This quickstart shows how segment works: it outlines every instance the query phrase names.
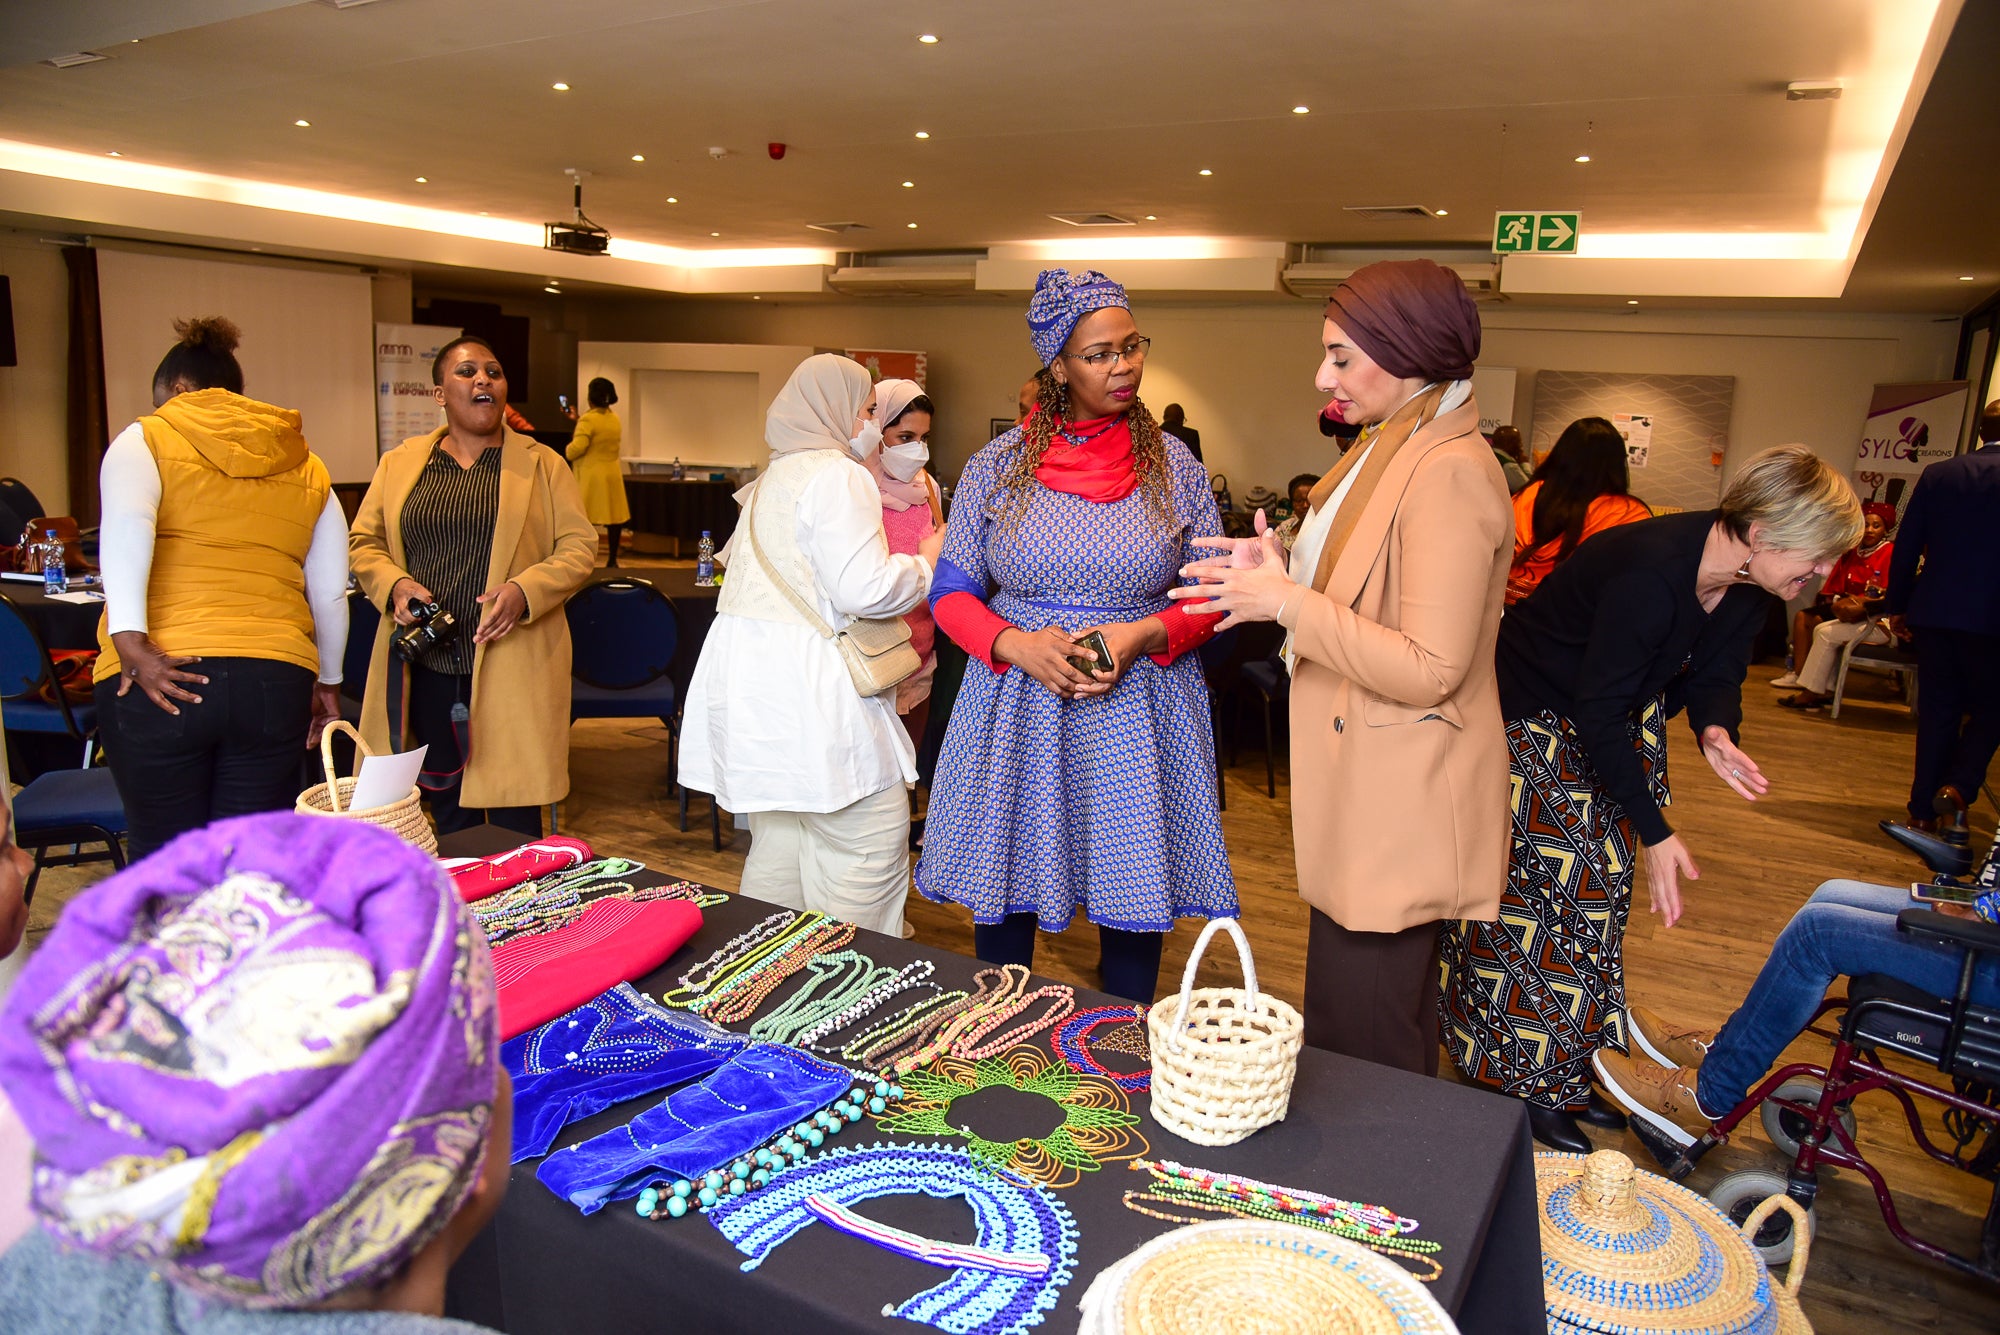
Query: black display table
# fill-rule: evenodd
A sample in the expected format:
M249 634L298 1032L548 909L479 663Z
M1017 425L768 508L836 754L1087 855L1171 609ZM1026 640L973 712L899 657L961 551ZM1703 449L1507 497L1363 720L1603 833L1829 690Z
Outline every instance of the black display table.
M1523 1104L1515 1100L1313 1050L1302 1052L1288 1118L1233 1146L1213 1150L1181 1141L1150 1120L1145 1093L1130 1096L1152 1158L1166 1158L1387 1206L1421 1221L1420 1236L1440 1242L1443 1271L1432 1291L1468 1333L1545 1330L1531 1145ZM940 1271L822 1227L807 1227L751 1273L740 1272L742 1257L704 1218L641 1220L627 1200L586 1218L538 1182L532 1160L516 1166L502 1211L453 1272L448 1312L519 1335L583 1331L897 1332L916 1328L881 1313L939 1281ZM1057 1194L1075 1215L1079 1232L1075 1274L1038 1331L1073 1332L1083 1291L1100 1270L1172 1226L1124 1208L1123 1193L1149 1180L1114 1161ZM863 1213L941 1240L972 1241L972 1216L963 1201L891 1196L870 1202ZM692 962L774 910L758 900L736 897L706 913L703 930L661 970L636 984L655 996ZM854 944L882 964L930 958L944 987L970 986L977 961L864 931ZM988 1093L961 1105L980 1117L983 1135L1044 1134L1048 1126L1007 1123L1044 1115L1039 1098ZM656 1093L566 1128L558 1143L565 1146L621 1124L664 1097ZM462 856L501 851L519 838L485 827L446 838L441 853ZM834 1144L861 1145L887 1139L866 1122L841 1133ZM1111 997L1079 990L1078 1008L1112 1004ZM795 988L790 981L765 1004L768 1011ZM651 869L635 882L664 880Z
M637 532L667 536L676 543L674 556L693 555L702 531L709 531L718 550L730 538L737 520L738 508L734 500L735 485L729 482L692 479L677 481L655 475L628 475L624 480L633 529Z
M103 602L74 603L52 600L45 595L42 583L10 580L0 581L0 593L21 612L49 649L94 649L98 648L97 631L104 608ZM84 591L86 586L72 579L72 591Z

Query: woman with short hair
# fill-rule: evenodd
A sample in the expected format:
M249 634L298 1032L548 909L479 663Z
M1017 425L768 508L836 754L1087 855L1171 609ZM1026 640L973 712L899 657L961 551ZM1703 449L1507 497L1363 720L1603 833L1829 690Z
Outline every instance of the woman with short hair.
M1578 419L1565 428L1546 457L1514 499L1515 541L1505 600L1510 606L1528 596L1543 579L1585 540L1608 528L1653 517L1650 508L1629 494L1629 467L1623 438L1609 420L1594 416Z
M619 399L612 381L598 376L587 384L588 410L579 417L565 455L572 464L585 512L592 525L607 528L608 566L617 567L622 530L631 520L620 460L622 425L612 409Z
M1861 533L1861 507L1846 479L1802 445L1765 450L1738 471L1716 510L1676 514L1616 527L1584 544L1502 620L1496 657L1512 779L1512 867L1496 921L1455 923L1446 933L1445 1038L1454 1060L1465 1075L1527 1101L1536 1138L1557 1149L1586 1153L1591 1147L1574 1120L1591 1105L1591 1059L1599 1047L1626 1047L1623 948L1636 862L1645 861L1651 908L1670 929L1682 914L1679 879L1700 876L1694 858L1667 820L1666 720L1685 709L1707 763L1730 789L1752 802L1770 789L1758 766L1738 745L1741 683L1772 600L1794 598Z

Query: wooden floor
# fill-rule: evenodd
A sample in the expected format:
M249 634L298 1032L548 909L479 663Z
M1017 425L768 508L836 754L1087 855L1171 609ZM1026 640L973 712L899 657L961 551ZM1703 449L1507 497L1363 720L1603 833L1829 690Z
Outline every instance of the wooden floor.
M1640 907L1627 940L1628 981L1634 998L1690 1023L1720 1025L1747 989L1779 928L1821 880L1838 875L1901 884L1922 875L1919 866L1876 832L1876 820L1901 817L1914 731L1908 711L1871 678L1838 721L1777 708L1772 667L1756 669L1746 690L1744 745L1774 783L1770 796L1750 806L1718 782L1678 720L1672 734L1673 819L1703 870L1681 925L1667 932ZM1976 1285L1914 1255L1889 1236L1867 1184L1853 1173L1826 1173L1803 1306L1822 1335L1915 1331L2000 1331L2000 1290ZM665 730L613 722L579 723L573 733L573 791L563 810L562 827L613 853L725 889L737 889L749 836L724 822L724 850L711 850L705 798L694 801L685 834L668 793ZM1228 808L1223 818L1246 925L1263 987L1297 1004L1302 991L1305 911L1296 894L1285 767L1279 761L1276 799L1265 796L1260 724L1246 711L1241 762L1225 773ZM1972 1250L1989 1185L1934 1164L1917 1152L1892 1102L1877 1095L1858 1104L1862 1144L1888 1177L1907 1225L1962 1252ZM1078 984L1096 984L1094 933L1086 929L1043 941L1038 970ZM913 899L907 913L921 941L970 954L970 924L961 910ZM1780 1163L1759 1127L1707 1158L1689 1185L1701 1190L1732 1170ZM51 874L37 900L29 944L43 933L72 886L89 876ZM1185 923L1166 944L1163 984L1176 985L1195 932ZM1234 982L1234 959L1212 957L1201 970L1204 983ZM1636 1141L1595 1131L1597 1141L1647 1161ZM1981 805L1979 845L1992 830L1991 809ZM1810 1041L1793 1045L1792 1056L1824 1057Z

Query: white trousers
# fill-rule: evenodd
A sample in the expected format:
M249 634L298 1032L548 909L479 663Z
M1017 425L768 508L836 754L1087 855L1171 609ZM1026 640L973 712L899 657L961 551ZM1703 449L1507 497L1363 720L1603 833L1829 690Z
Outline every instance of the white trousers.
M1890 633L1873 619L1850 623L1829 619L1815 625L1812 642L1805 664L1798 671L1798 684L1804 690L1820 695L1830 694L1837 674L1839 659L1843 647L1851 643L1889 643Z
M821 814L775 811L748 813L752 842L742 878L741 893L788 908L813 910L892 937L900 933L911 876L909 843L910 811L906 789L900 782L834 812Z

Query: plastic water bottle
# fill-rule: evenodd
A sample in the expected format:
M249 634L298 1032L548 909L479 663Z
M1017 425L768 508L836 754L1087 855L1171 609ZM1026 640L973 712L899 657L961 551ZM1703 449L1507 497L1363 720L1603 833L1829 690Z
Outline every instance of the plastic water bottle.
M677 455L672 462L669 476L671 481L681 481L685 479L685 469L680 459Z
M64 555L64 550L55 530L47 530L42 555L42 571L45 593L51 595L67 593L69 588Z
M697 549L697 564L695 584L701 587L707 587L716 585L714 557L715 547L710 531L703 530Z

